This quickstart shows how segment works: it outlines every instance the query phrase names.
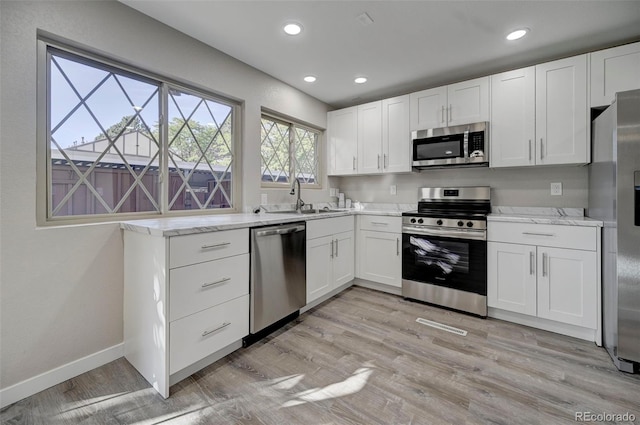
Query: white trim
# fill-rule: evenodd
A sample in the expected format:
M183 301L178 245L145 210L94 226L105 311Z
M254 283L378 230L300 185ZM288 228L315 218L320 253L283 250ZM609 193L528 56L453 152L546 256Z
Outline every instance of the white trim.
M598 331L595 329L586 328L554 321L495 308L488 307L488 317L506 321L514 323L560 334L580 339L597 343L598 339L597 335Z
M300 310L300 315L315 307L350 287L354 284L354 279L345 284L333 289L333 290L326 294L318 298L307 304L302 308Z
M380 283L365 279L359 278L355 278L354 285L374 290L391 294L396 295L402 296L402 288L385 284Z
M124 356L124 344L120 343L66 364L15 384L9 387L0 390L0 409L7 406L79 375Z

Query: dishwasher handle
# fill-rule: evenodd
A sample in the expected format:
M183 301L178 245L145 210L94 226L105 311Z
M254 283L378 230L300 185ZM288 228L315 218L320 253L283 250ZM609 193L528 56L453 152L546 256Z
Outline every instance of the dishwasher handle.
M277 235L281 235L298 232L306 230L304 225L294 225L296 226L284 227L274 228L262 230L255 232L256 237L268 236Z

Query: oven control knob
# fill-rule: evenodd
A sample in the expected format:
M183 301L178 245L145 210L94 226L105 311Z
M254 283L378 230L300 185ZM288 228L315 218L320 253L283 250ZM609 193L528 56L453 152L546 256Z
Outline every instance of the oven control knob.
M439 219L440 220L437 220L436 224L438 225L442 225L443 223L443 221Z
M410 221L412 222L410 223L416 223L416 219L414 218L413 217Z
M467 227L473 227L473 222L470 221L466 223Z
M464 222L462 221L458 221L457 225L460 227L464 226Z
M421 224L424 222L422 218L420 218L419 220L418 218L418 223Z

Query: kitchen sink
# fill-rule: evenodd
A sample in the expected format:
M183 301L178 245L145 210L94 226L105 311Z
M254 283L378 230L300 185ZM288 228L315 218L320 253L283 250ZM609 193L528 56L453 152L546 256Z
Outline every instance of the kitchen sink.
M315 210L317 209L304 209L300 211L292 210L285 210L269 211L266 213L271 214L302 214L306 215L311 214L321 214L325 213L336 212L336 211L325 209Z

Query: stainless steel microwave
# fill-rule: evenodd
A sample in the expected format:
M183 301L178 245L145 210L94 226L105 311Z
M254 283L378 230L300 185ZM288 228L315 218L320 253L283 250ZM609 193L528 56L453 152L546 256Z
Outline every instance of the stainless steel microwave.
M451 166L489 166L488 145L488 121L470 124L416 131L412 131L412 166L417 169Z

